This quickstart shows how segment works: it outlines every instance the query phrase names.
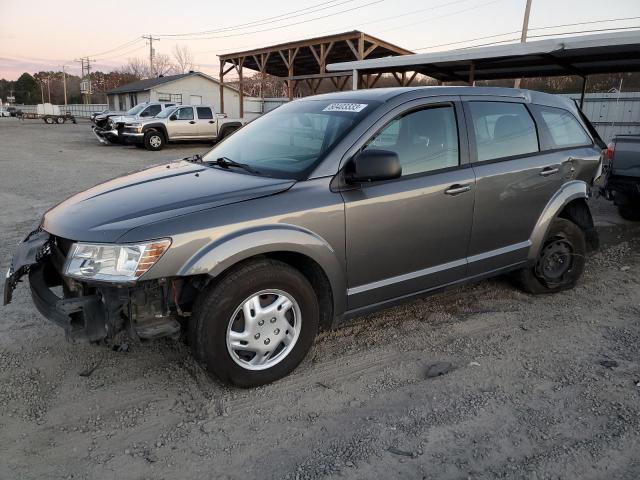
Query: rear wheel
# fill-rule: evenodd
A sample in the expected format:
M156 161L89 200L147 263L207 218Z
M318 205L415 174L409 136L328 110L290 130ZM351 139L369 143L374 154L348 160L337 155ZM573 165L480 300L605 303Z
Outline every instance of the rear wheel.
M156 151L162 149L165 143L165 139L163 134L158 131L152 130L146 132L144 136L144 146L147 150Z
M618 210L621 217L627 220L632 221L640 221L640 201L635 201L635 202L628 204L618 206Z
M56 119L56 123L60 124L64 124L66 120L64 117L60 116L59 115Z
M556 218L552 223L546 238L534 264L515 273L515 281L526 292L534 294L553 293L573 288L583 272L586 258L586 241L584 233L577 225L570 221L562 218Z
M44 120L45 123L48 124L52 124L54 123L54 119L50 117L45 117Z
M310 348L318 330L319 322L319 310L317 298L309 281L297 270L282 262L264 259L246 264L233 271L212 287L201 293L195 305L189 328L189 337L195 356L206 366L207 370L224 382L243 387L254 387L274 381L290 373L302 360Z

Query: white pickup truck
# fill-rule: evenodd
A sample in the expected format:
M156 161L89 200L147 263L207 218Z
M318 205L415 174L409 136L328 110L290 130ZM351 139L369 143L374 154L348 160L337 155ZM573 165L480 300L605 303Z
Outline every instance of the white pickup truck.
M153 118L146 120L140 120L125 124L123 134L126 143L134 143L137 147L155 151L162 149L168 142L189 141L196 141L217 142L230 135L247 123L241 119L229 119L223 114L217 114L212 106L183 106L168 107Z

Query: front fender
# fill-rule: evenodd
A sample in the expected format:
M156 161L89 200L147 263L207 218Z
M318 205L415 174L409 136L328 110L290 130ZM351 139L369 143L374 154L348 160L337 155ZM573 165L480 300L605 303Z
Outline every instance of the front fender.
M179 271L178 276L206 275L216 277L235 264L254 256L278 252L290 252L304 255L312 259L322 268L328 279L331 286L334 303L334 314L338 315L345 311L346 305L346 281L344 269L335 251L327 241L311 231L294 225L279 224L271 226L262 226L233 233L218 239L202 248L191 257L187 261Z
M166 127L163 123L151 123L147 124L142 125L142 132L143 134L147 132L149 130L154 130L159 131L164 135L167 140L169 139Z
M572 201L580 198L587 199L589 195L589 188L586 182L578 180L574 180L566 183L561 187L546 205L534 228L530 239L531 245L528 256L528 260L533 261L537 258L552 222L564 208L568 204Z

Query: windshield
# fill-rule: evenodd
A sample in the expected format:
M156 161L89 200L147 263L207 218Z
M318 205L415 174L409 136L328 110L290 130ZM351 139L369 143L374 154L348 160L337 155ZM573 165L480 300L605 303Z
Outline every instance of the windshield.
M305 100L288 103L257 119L247 125L208 152L202 160L206 162L215 162L217 158L225 157L235 162L243 163L262 174L279 178L303 179L344 136L380 103L369 101L362 103L340 102L325 100Z
M171 106L164 109L158 114L157 113L156 118L166 118L171 115L171 113L175 111L178 107L176 106Z
M126 112L127 115L136 115L141 111L142 111L146 104L140 104L135 106Z

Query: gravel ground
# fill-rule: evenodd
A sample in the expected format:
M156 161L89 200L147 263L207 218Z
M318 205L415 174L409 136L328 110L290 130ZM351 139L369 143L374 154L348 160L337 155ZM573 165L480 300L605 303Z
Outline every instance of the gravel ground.
M42 319L31 305L26 288L20 286L11 305L0 310L0 479L204 479L422 478L427 479L640 479L640 226L622 221L608 203L593 201L593 208L604 247L588 261L583 280L575 290L552 296L533 297L519 292L503 279L482 282L362 318L338 330L321 334L304 363L290 376L274 384L251 390L230 389L208 378L181 342L161 341L132 346L126 353L101 346L67 343L61 330ZM205 145L172 147L157 153L128 148L100 146L90 133L88 124L49 126L36 122L21 124L15 119L0 119L0 236L0 268L6 269L15 244L33 227L46 209L74 192L130 170L207 150Z

